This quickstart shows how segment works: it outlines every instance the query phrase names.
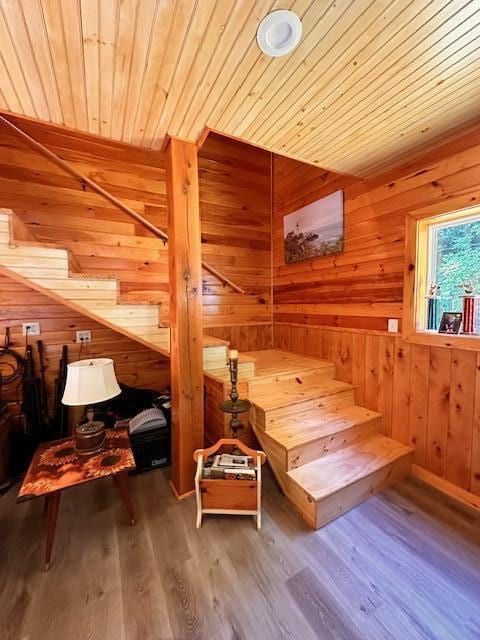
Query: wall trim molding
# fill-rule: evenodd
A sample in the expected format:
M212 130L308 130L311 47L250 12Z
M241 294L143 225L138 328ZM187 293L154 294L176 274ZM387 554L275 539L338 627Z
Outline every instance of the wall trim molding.
M307 329L313 329L318 328L331 331L347 333L353 333L394 337L401 338L402 336L400 332L392 332L367 329L363 329L343 327L338 327L329 325L297 323L276 321L274 319L273 325L299 327Z
M474 494L453 484L431 472L419 466L414 464L411 470L411 475L415 478L434 488L447 496L476 511L480 512L480 496Z

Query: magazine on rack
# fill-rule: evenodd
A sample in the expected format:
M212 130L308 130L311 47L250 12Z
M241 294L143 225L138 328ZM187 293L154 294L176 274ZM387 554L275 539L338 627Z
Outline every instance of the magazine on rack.
M242 456L227 454L216 455L213 465L215 467L243 468L248 468L251 458L248 456Z

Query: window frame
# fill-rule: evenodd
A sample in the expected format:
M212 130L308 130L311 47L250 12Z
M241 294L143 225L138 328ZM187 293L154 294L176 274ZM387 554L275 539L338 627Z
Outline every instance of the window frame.
M426 324L426 313L425 294L427 287L431 257L429 250L429 242L430 228L434 225L466 220L480 216L480 206L476 206L434 215L425 215L418 217L407 214L406 221L404 285L404 305L402 338L408 342L427 345L448 347L480 351L480 335L449 335L423 329Z

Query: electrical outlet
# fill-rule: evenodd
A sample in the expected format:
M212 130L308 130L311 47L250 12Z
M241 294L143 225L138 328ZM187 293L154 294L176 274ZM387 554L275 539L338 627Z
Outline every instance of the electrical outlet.
M76 331L76 342L79 343L87 343L91 342L92 338L91 337L91 331L89 330L84 330L80 331Z
M398 319L388 319L388 332L393 332L398 333L399 323Z
M26 335L31 336L40 335L40 324L37 322L31 322L27 323L23 323L22 326L22 333L25 337Z

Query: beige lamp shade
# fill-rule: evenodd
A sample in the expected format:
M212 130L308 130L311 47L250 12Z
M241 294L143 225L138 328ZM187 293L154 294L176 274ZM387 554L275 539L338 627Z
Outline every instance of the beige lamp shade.
M99 358L77 361L69 364L67 368L67 378L62 403L69 406L78 406L103 402L120 394L121 390L116 379L113 360L106 358Z

